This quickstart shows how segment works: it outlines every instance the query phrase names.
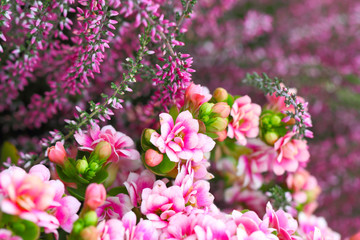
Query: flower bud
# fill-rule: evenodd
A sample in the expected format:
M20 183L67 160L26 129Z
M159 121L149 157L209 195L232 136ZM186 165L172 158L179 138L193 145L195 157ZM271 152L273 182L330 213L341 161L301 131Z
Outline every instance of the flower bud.
M225 128L223 131L217 132L216 133L218 136L217 141L221 142L225 140L227 137L227 132Z
M88 163L86 159L80 159L82 160L78 160L76 166L77 171L81 174L84 174L88 168L89 164L88 166Z
M99 160L102 161L106 161L110 156L112 152L112 148L110 144L111 143L109 143L105 141L101 141L103 142L98 143L95 148L94 151L95 156L98 156Z
M61 142L56 142L55 146L50 146L52 147L48 148L47 152L49 160L54 163L60 165L64 165L64 163L67 159L67 154Z
M279 136L274 132L267 132L264 137L265 142L271 145L272 145L278 140Z
M87 187L85 195L85 205L89 207L90 209L95 210L95 209L103 204L106 198L106 191L103 185L102 184L92 183Z
M99 168L99 164L95 163L97 162L92 162L91 164L90 162L89 168L93 171L97 171Z
M81 231L80 236L83 240L97 240L98 238L98 232L96 227L95 226L91 226L86 228Z
M98 219L97 215L95 211L90 211L86 213L83 218L85 223L85 226L96 226L96 225L98 221Z
M141 140L141 146L143 150L147 150L147 149L151 148L152 144L150 141L151 137L151 135L156 131L153 129L144 129L142 133Z
M207 126L207 131L212 132L220 132L226 129L226 128L228 124L228 120L226 118L216 117L214 122Z
M282 120L279 116L275 115L274 114L271 118L271 124L274 126L279 126L281 124L281 120Z
M212 111L215 113L219 114L220 117L225 118L229 116L230 112L230 107L227 103L223 102L218 102L220 103L216 103L212 108Z
M199 113L199 115L202 116L209 115L211 113L212 109L212 108L214 104L210 103L206 103L208 102L204 103L200 106Z
M78 220L74 222L73 226L72 231L73 232L76 234L80 233L81 231L84 227L84 221L82 219L78 219Z
M148 166L153 167L154 167L158 165L162 162L163 158L163 154L161 154L155 150L151 149L148 149L145 153L145 162Z
M226 101L228 97L228 95L227 91L223 88L217 88L213 93L213 98L218 102Z

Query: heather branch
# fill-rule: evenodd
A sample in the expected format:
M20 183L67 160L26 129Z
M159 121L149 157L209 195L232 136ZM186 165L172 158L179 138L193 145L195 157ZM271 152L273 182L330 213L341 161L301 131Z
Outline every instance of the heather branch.
M261 77L256 73L251 74L247 74L243 81L248 84L252 85L260 89L266 94L271 95L275 93L278 97L280 96L285 97L285 102L287 106L291 105L294 107L295 113L290 111L286 111L287 115L295 119L295 125L296 137L299 138L305 135L306 127L304 123L305 109L302 103L298 103L296 99L297 99L296 94L290 93L288 89L280 86L281 80L277 78L271 79L264 72Z

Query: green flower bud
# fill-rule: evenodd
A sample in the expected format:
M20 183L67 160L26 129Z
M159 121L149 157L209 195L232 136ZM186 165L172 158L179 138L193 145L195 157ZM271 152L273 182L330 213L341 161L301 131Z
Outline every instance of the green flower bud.
M76 166L77 171L81 174L84 174L88 168L89 165L88 164L87 160L83 159L79 160L78 159Z
M207 115L208 115L212 112L212 108L214 104L205 102L205 103L202 104L199 110L199 116L201 117Z
M277 133L273 132L267 132L264 137L264 138L266 142L267 143L271 145L272 145L278 140L279 136L278 137Z
M90 211L86 213L83 218L85 223L85 225L86 227L91 226L96 226L97 222L98 222L98 218L96 212L94 211Z
M155 132L156 132L155 130L151 129L144 129L142 133L141 140L141 146L144 151L151 148L153 146L151 142L150 143L151 135Z
M76 234L79 234L84 227L84 223L83 219L78 219L73 225L72 232Z
M89 168L93 171L94 171L98 170L99 166L96 162L92 162L91 164L90 162Z
M226 128L228 124L228 120L226 118L216 117L214 122L210 123L212 124L207 125L207 131L212 132L218 132L222 131Z
M279 126L281 124L281 120L283 120L277 115L273 115L271 118L271 124L274 126Z
M21 233L25 231L26 227L23 223L19 222L15 222L11 224L11 228L15 231L13 232Z

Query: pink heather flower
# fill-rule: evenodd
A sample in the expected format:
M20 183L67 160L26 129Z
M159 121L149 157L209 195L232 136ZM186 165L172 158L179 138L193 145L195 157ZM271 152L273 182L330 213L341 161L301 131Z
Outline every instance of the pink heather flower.
M101 128L96 124L93 124L88 132L76 133L74 136L77 142L81 145L80 150L93 151L98 143L102 141L105 141L111 144L112 148L112 153L108 159L108 161L113 162L122 162L131 170L135 170L140 167L141 164L139 152L134 148L134 143L132 139L124 134L115 130L112 126L108 125Z
M169 113L160 113L161 135L156 132L154 132L151 136L150 142L156 146L161 153L166 153L170 160L174 162L178 162L181 160L192 160L199 163L204 157L204 153L210 152L215 145L215 142L209 137L204 134L199 133L199 124L197 120L193 118L192 114L188 111L184 111L179 114L175 122Z
M104 204L97 208L96 212L99 218L99 221L110 219L121 219L127 212L131 211L131 210L134 206L131 202L129 196L121 193L114 197L110 197L106 198Z
M271 202L268 202L266 208L266 213L263 219L263 221L268 223L269 227L273 228L278 231L277 232L277 236L281 239L294 240L300 240L302 239L294 235L298 227L298 223L297 222L290 214L285 212L281 209L275 212L272 207L270 203Z
M246 137L250 138L254 138L258 135L259 131L259 117L261 113L261 107L257 104L251 103L250 97L246 95L235 100L230 113L232 119L228 126L228 130L227 135L230 138L236 138L237 142L242 145L246 145L247 142Z
M331 240L340 240L341 236L336 232L332 231L328 226L326 220L322 217L318 217L313 215L309 215L302 212L300 212L298 217L299 227L298 231L300 235L304 237L307 240L319 240ZM321 234L321 238L317 237Z
M185 201L183 197L183 192L179 186L172 186L167 188L164 182L158 179L154 184L152 189L148 188L144 189L142 193L141 211L149 220L153 222L156 228L163 228L167 226L169 218L177 213L184 211L185 207Z
M48 148L47 153L49 160L54 163L59 165L63 165L64 162L67 158L67 154L64 148L62 143L60 142L56 142L55 146L50 146L52 147Z
M131 172L128 177L128 178L124 183L129 195L131 203L134 207L136 207L141 204L141 197L143 189L148 188L152 188L156 179L155 175L151 172L148 170L143 170L140 174L134 173Z
M12 232L10 230L4 229L0 229L0 240L22 240L22 238L17 236L12 236Z
M103 204L106 198L106 192L105 188L102 184L92 183L87 187L85 195L85 205L89 207L90 209L94 210Z
M191 83L187 88L185 92L185 94L184 105L185 109L189 109L193 113L204 103L209 101L212 97L212 96L209 91L209 89L200 85L197 85L193 83Z
M264 14L253 10L249 10L246 14L244 22L244 27L243 25L244 30L243 34L245 38L245 40L250 41L254 39L254 38L262 35L262 34L271 32L273 28L272 23L273 23L273 19L270 15Z
M275 142L274 146L274 150L278 152L278 156L273 162L273 170L276 175L282 175L286 171L291 172L295 172L299 166L304 167L308 161L310 157L306 140L291 139L296 134L292 132L288 132L286 135L280 138Z

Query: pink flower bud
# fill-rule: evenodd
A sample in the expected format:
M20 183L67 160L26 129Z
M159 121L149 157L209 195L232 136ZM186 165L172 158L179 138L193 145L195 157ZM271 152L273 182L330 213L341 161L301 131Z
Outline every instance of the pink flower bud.
M224 141L227 137L227 133L226 129L220 132L216 132L216 133L218 136L217 141L221 142Z
M90 209L95 210L95 209L103 204L106 198L106 191L103 185L102 184L92 183L87 187L85 195L85 205L89 207Z
M64 148L62 143L60 142L56 142L55 146L50 146L52 147L48 148L47 152L49 160L54 163L59 165L63 165L65 160L67 159L67 154Z
M215 90L213 94L214 99L218 102L221 102L227 100L228 96L228 95L227 91L223 88L219 88L215 89Z
M98 238L98 232L96 227L95 226L91 226L89 227L88 227L82 230L80 234L81 238L85 240L85 239L88 240L97 240Z
M230 112L230 107L227 103L223 102L218 102L220 103L216 103L212 108L212 111L215 113L219 114L220 117L225 118L229 116Z
M162 162L163 158L163 154L161 154L156 151L152 149L148 149L145 153L145 162L148 166L153 167L157 166L158 165Z

